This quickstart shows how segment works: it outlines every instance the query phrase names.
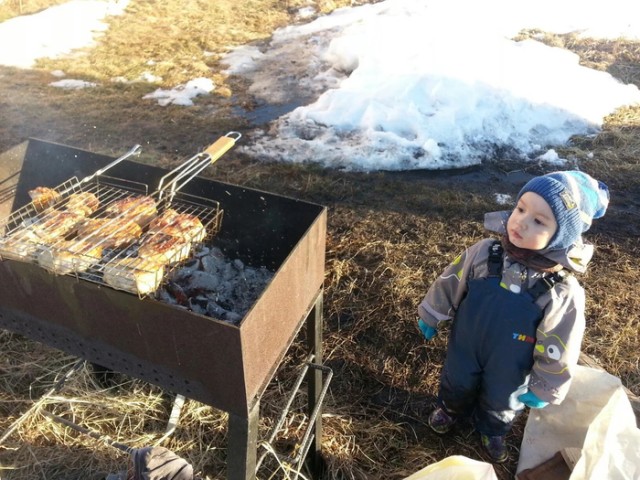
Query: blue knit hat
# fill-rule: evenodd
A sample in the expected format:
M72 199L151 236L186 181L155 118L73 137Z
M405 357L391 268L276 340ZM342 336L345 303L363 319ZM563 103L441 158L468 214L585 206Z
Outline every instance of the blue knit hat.
M580 171L559 171L533 178L522 188L518 195L518 201L525 192L534 192L541 196L551 208L558 226L557 230L547 246L547 250L566 249L578 241L583 233L589 229L594 218L600 218L605 214L609 201L609 190L605 184Z

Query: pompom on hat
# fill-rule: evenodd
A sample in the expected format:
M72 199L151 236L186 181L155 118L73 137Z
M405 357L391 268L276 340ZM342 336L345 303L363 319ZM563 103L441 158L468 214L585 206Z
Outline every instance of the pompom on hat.
M556 250L568 248L579 240L582 234L590 228L592 220L604 216L609 202L609 190L605 184L580 171L559 171L532 178L519 192L517 199L527 192L533 192L541 196L551 208L558 226L557 230L545 250Z

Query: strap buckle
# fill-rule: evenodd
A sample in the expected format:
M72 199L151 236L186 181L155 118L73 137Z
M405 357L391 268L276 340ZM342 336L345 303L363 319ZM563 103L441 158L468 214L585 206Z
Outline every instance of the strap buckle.
M499 241L495 241L489 248L488 267L489 277L500 277L501 275L503 259L503 253L504 251Z

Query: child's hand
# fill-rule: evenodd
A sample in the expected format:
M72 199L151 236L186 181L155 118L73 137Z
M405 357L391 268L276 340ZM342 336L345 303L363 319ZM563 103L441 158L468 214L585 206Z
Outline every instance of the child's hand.
M420 318L418 318L418 326L419 328L426 340L431 340L437 334L437 330L434 328L428 325Z
M527 390L524 394L518 396L518 400L519 400L527 406L536 409L543 408L549 404L549 403L538 398L531 390Z

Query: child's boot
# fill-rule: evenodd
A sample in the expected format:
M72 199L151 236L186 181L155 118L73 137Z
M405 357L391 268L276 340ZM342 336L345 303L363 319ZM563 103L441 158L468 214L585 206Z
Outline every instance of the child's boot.
M456 422L456 418L450 415L441 407L437 407L428 417L428 424L432 430L439 434L443 434L448 432Z
M481 441L482 445L491 458L493 462L498 463L502 463L506 461L508 456L507 446L505 436L489 436L481 433Z

